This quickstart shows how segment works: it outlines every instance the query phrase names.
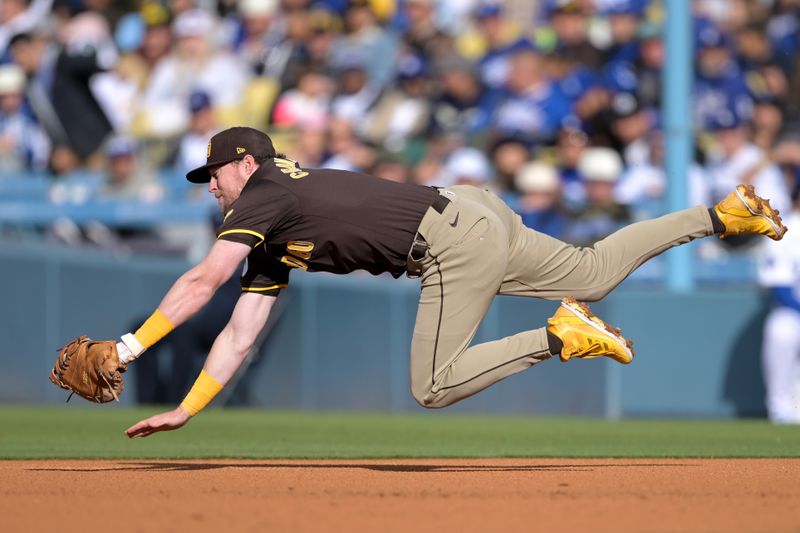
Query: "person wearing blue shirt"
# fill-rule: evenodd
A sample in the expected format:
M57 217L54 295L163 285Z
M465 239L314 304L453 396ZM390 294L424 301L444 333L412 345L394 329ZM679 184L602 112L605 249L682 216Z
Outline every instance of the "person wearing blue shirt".
M605 63L626 62L635 62L638 58L638 43L636 39L639 26L644 17L647 4L646 0L607 0L601 8L601 13L608 18L613 42L611 46L606 52Z
M498 48L491 49L479 59L478 68L481 79L488 87L495 89L501 89L507 84L512 68L513 57L519 52L535 50L534 46L528 39L522 38Z
M480 136L489 128L496 109L503 99L502 91L491 89L482 84L474 65L463 57L455 54L442 59L435 64L434 70L439 91L433 98L431 104L430 123L431 133L436 134L458 133L470 136Z
M508 99L498 108L494 124L496 130L506 135L521 135L541 143L550 143L554 141L563 122L571 114L571 102L558 85L544 76L541 56L533 50L522 50L513 55L511 74L507 85Z
M696 21L697 70L694 88L695 122L699 127L703 128L717 117L732 109L736 115L748 120L752 116L753 100L743 75L730 50L728 37L708 20L700 19Z

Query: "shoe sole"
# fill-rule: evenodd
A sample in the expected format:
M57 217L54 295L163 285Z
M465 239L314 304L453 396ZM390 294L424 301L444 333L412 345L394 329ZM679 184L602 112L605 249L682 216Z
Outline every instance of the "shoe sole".
M599 319L592 314L588 305L578 301L573 297L567 297L562 300L561 305L574 313L580 319L585 323L600 332L611 336L621 344L632 361L635 355L635 351L633 347L633 341L622 336L620 329L609 325Z
M788 229L783 225L779 212L771 207L768 199L764 199L757 195L753 185L741 185L736 187L735 192L737 196L747 209L753 216L758 216L767 219L776 234L776 237L769 236L775 240L780 240ZM751 205L748 199L752 201L755 205L755 210Z

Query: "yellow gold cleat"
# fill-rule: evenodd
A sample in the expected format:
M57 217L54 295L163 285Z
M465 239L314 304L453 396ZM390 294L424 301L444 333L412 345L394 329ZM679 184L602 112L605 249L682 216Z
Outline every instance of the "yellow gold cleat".
M627 364L631 362L634 356L633 343L622 336L620 330L607 324L592 314L588 306L571 297L562 299L561 305L554 315L548 320L548 331L559 338L563 344L560 357L563 362L575 357L582 358L609 357L623 364Z
M753 185L740 185L714 207L715 212L725 227L725 231L720 234L720 238L741 234L758 234L765 235L774 240L780 240L788 229L783 225L779 212L771 207L768 200L760 197L756 194Z

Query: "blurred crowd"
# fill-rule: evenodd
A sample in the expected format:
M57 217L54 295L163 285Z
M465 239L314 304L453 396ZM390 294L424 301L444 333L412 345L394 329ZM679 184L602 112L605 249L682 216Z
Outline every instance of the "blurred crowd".
M232 125L248 125L269 131L278 149L305 166L358 170L386 179L441 186L466 183L493 189L519 212L528 226L577 244L590 244L633 220L663 213L666 186L660 90L665 60L663 3L643 0L321 0L0 0L0 181L45 172L55 183L79 172L101 172L104 182L92 194L140 202L167 202L186 169L205 163L207 139L219 130ZM740 182L751 183L780 210L790 210L800 182L800 36L800 0L697 0L693 1L694 84L692 101L696 151L687 180L692 203L713 204Z

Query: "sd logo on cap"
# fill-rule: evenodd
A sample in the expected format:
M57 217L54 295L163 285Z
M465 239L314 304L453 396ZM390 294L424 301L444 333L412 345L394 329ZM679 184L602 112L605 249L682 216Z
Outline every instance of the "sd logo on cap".
M232 127L213 136L207 146L207 160L206 164L187 173L187 180L193 183L206 183L210 181L209 168L222 165L251 155L258 160L268 157L274 157L276 153L270 137L264 133L255 129L247 127Z

